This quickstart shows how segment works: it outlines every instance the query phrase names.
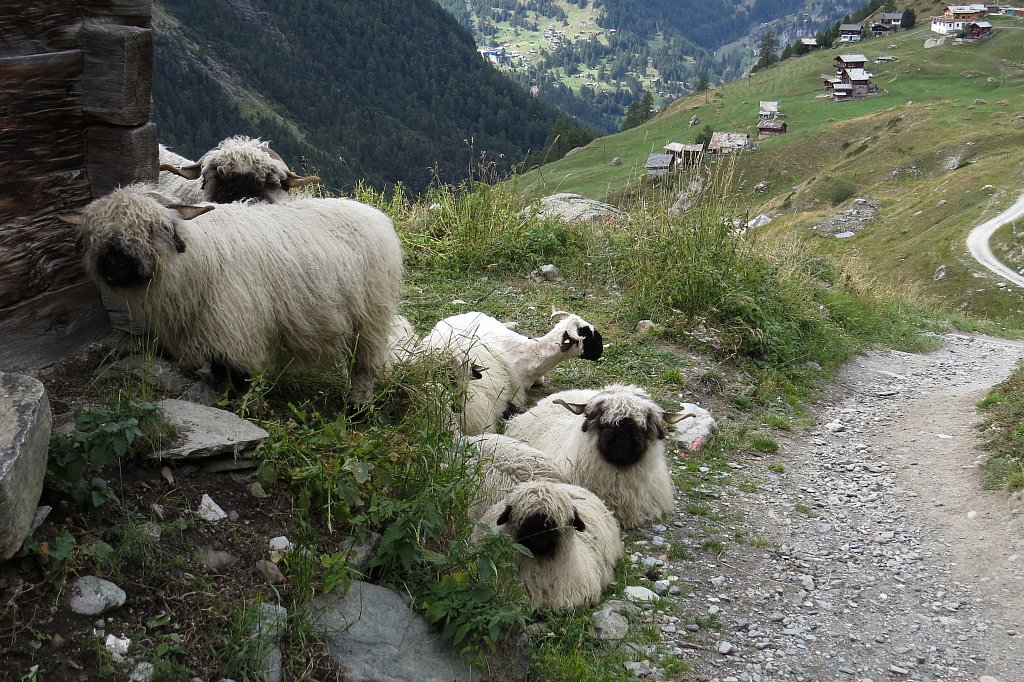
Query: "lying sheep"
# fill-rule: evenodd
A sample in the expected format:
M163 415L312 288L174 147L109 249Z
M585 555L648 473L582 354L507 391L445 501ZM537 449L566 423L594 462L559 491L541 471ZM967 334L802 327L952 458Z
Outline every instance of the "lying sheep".
M161 161L160 170L175 174L192 181L200 180L203 200L219 203L228 203L249 199L274 203L287 198L289 189L320 181L316 176L302 177L291 171L279 155L270 148L268 143L257 138L239 135L223 140L218 146L204 154L198 161L180 165Z
M530 481L515 487L505 499L490 507L479 522L492 533L508 533L516 542L530 550L532 556L517 556L515 560L518 573L530 598L541 607L552 609L572 608L597 602L604 588L614 582L614 566L623 553L619 525L609 510L596 495L579 486L549 481ZM482 530L478 527L474 537L481 538Z
M384 365L387 337L400 292L402 264L401 246L389 218L378 210L355 201L340 199L296 199L284 205L241 203L199 207L182 205L144 185L131 185L93 202L80 213L66 214L65 221L80 225L80 244L86 271L105 292L124 300L131 315L188 368L208 361L239 373L275 372L289 365L344 363L353 358L350 399L357 404L370 398L376 373Z
M557 393L543 399L527 412L509 420L507 434L549 454L565 472L569 481L592 490L613 510L623 527L632 528L653 520L670 511L673 506L672 485L665 457L665 424L673 424L691 415L685 412L666 412L642 389L633 385L612 384L600 390L574 390Z
M516 439L503 435L491 433L468 437L463 440L475 451L474 461L478 462L483 474L480 498L474 502L469 512L472 518L479 518L486 509L508 496L515 487L522 483L534 480L567 482L566 474L550 456Z
M194 165L195 162L177 154L160 143L158 150L160 169L157 185L157 190L163 194L177 198L184 204L195 204L206 201L201 184L198 179L190 180L168 169Z
M553 311L552 316L561 318L550 332L541 337L532 339L515 332L494 318L478 312L466 313L446 318L437 323L421 344L428 351L444 350L464 355L488 370L481 381L474 382L468 395L465 417L466 434L475 434L494 429L501 419L521 411L525 403L526 389L540 381L543 375L563 360L579 357L590 360L599 360L603 351L602 337L592 324L573 314Z

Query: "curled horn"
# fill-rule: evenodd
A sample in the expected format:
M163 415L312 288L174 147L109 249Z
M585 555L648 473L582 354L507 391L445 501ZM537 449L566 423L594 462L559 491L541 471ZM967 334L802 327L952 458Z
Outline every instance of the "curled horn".
M552 318L561 317L566 317L570 315L570 313L563 311L558 310L552 305L552 311L551 316Z
M571 316L571 313L564 311L558 310L552 306L551 318L567 318ZM581 337L576 329L570 327L565 330L565 333L573 340L578 342L582 341Z
M299 176L289 169L288 174L288 178L292 187L299 187L320 182L320 178L317 176Z

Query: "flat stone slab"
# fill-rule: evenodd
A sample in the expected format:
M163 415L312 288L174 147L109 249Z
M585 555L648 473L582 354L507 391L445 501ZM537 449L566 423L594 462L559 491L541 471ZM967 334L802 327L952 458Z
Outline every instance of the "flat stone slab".
M175 446L152 454L152 458L179 460L203 458L223 454L231 454L240 458L252 450L269 435L265 430L227 411L183 400L169 399L158 402L178 434Z
M537 214L539 218L559 217L567 221L592 222L612 222L621 221L626 218L626 214L619 209L609 204L594 200L588 199L580 195L571 193L560 193L542 198L540 208Z
M400 595L386 588L355 580L345 596L333 593L317 595L312 601L309 619L314 626L323 628L328 636L327 650L333 665L342 671L344 679L350 682L456 682L481 680L481 675L462 660L458 654L442 640L439 632L432 632L423 616L410 610Z
M30 531L42 490L45 475L52 424L52 413L45 390L41 382L26 375L0 372L0 561L8 559L17 551Z

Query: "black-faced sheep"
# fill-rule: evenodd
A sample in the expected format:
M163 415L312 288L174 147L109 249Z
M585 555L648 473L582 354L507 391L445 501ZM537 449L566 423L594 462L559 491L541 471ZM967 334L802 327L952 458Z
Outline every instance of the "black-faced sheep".
M479 499L475 501L470 510L470 517L479 518L486 509L507 497L517 485L533 480L567 482L567 477L554 458L516 439L500 434L490 433L467 437L463 440L475 450L474 460L479 462L483 477Z
M509 420L506 434L523 441L553 457L570 482L591 489L613 510L623 527L632 528L653 520L670 511L673 506L672 485L665 457L666 424L673 424L690 415L683 412L666 412L638 386L613 384L599 390L571 390L549 395L528 411Z
M494 429L501 419L522 410L525 403L526 389L540 381L544 374L564 360L578 357L590 360L599 360L603 351L602 338L593 325L576 315L555 311L551 316L561 318L550 332L541 337L532 339L513 331L496 319L477 311L449 317L438 322L422 342L422 347L429 351L443 350L463 355L487 369L482 380L473 383L468 395L464 421L467 434L475 434Z
M243 203L198 207L181 205L143 185L132 185L93 202L80 213L65 215L65 220L79 225L84 267L101 288L124 301L131 316L187 367L210 361L244 374L276 371L291 366L353 362L350 399L357 404L370 398L376 373L384 365L387 338L400 292L402 264L401 246L388 216L368 205L345 199L297 199L278 205Z
M603 590L614 581L614 566L623 551L619 525L604 503L590 491L574 485L547 481L533 481L518 485L505 499L490 507L479 522L493 533L508 532L516 542L530 550L532 556L519 556L515 559L518 573L530 598L541 607L552 609L571 608L594 603L599 600ZM479 538L483 531L478 527L475 536Z
M320 181L316 176L302 177L291 171L279 155L270 148L268 142L242 135L224 139L218 146L204 154L198 161L182 165L161 162L160 170L175 174L192 181L199 181L203 200L219 203L229 203L242 200L253 199L273 203L287 198L289 188L298 187Z

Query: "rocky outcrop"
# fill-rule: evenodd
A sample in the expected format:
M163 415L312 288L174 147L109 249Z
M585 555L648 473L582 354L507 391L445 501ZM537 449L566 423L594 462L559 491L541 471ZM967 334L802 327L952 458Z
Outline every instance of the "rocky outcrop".
M178 436L177 445L155 453L151 457L165 459L194 459L229 454L237 458L245 456L269 435L265 430L230 412L182 400L166 399L159 404Z
M598 201L585 198L581 195L569 193L561 193L542 198L537 217L542 219L554 217L559 217L566 221L583 222L615 222L625 220L626 214L614 206Z
M31 526L43 487L52 422L50 405L43 385L35 379L24 375L0 372L0 561L9 558L19 549Z

